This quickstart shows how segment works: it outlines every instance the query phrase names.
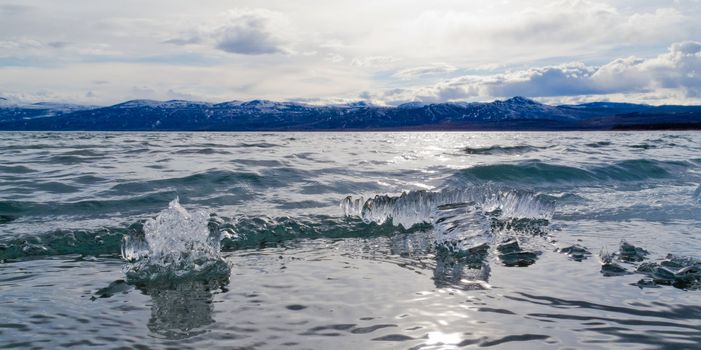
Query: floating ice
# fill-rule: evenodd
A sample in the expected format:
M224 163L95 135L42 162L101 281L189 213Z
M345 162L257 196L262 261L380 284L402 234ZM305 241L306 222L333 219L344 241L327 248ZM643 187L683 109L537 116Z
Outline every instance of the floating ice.
M221 257L219 234L211 235L208 227L209 213L203 210L189 212L182 207L177 198L170 203L168 208L159 213L156 218L147 220L143 226L144 237L125 236L122 247L122 257L131 263L126 268L127 279L132 282L149 282L200 275L207 275L211 277L212 274L228 276L229 267Z

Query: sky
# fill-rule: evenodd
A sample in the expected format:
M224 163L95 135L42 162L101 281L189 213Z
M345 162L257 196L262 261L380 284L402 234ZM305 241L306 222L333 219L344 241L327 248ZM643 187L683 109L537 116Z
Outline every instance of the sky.
M221 101L263 99L319 104L364 101L380 105L396 105L408 102L487 101L519 95L550 103L573 103L595 101L619 101L657 104L701 104L701 0L606 0L518 1L426 0L317 0L193 1L171 0L0 0L0 97L23 102L43 101L103 105L134 99Z

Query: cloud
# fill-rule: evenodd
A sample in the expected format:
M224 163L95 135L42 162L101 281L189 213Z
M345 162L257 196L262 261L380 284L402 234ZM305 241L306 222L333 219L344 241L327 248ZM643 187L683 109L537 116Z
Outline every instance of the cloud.
M46 44L49 45L47 46L58 49L64 48L70 45L70 43L63 41L53 41Z
M15 16L17 15L26 13L32 10L32 7L23 5L13 4L2 4L4 5L0 5L0 16Z
M335 63L339 63L344 61L345 59L344 57L336 53L328 53L325 59L330 62Z
M625 59L617 59L599 68L591 77L592 82L600 89L601 93L636 91L652 91L656 89L676 89L681 91L688 97L701 97L701 43L693 41L687 41L673 44L666 53L651 59L643 59L632 57Z
M643 43L650 45L666 43L688 37L693 34L689 23L695 21L692 16L672 7L658 8L651 11L634 5L630 13L603 2L583 0L564 0L542 4L531 4L519 9L517 4L512 5L517 9L503 13L484 13L477 11L430 10L424 12L413 21L401 28L403 36L397 33L391 35L406 39L407 48L416 49L416 43L424 44L424 50L441 53L450 58L460 54L483 59L525 59L552 55L575 54L585 54L618 46L622 43Z
M217 41L216 48L227 52L252 55L278 53L284 51L283 44L277 23L280 19L281 15L270 11L257 9L259 10L233 10L228 12L224 23L213 31Z
M401 59L391 56L368 56L364 57L355 57L351 63L353 66L365 68L368 67L378 67L387 66L393 63L400 61Z
M210 23L205 24L198 28L183 34L179 37L166 40L165 43L179 45L208 44L219 50L231 53L245 55L257 55L281 53L285 53L289 51L286 47L288 40L286 39L287 21L284 15L280 13L263 9L238 9L228 11L217 17Z
M672 44L667 52L652 58L642 58L632 57L616 59L601 66L589 66L579 62L575 62L552 66L540 67L491 75L468 75L446 80L424 87L387 90L369 97L377 103L394 104L412 101L433 102L472 99L484 99L515 96L519 95L537 98L543 98L616 94L647 94L651 96L660 95L663 91L688 98L701 97L701 43L693 41Z
M40 48L44 45L37 40L25 38L16 38L8 40L0 40L0 49L7 50L18 50L35 49Z
M394 77L406 80L409 80L421 77L432 75L442 74L454 72L458 69L452 65L444 64L433 64L435 65L417 67L413 68L406 69L399 71L393 75Z
M206 3L155 0L128 7L116 2L101 2L99 6L85 6L86 0L67 2L32 0L31 7L17 6L29 1L0 0L0 25L0 85L14 92L32 94L45 88L73 100L113 102L136 96L131 86L150 86L165 99L169 88L208 99L265 98L355 99L362 90L371 98L388 103L418 99L426 101L481 100L517 95L564 100L585 96L600 99L621 98L622 94L636 94L650 100L693 103L699 94L697 44L681 43L689 39L701 40L701 3L697 0L660 1L585 0L549 1L545 0L476 2L451 0L428 4L419 0L403 0L399 9L397 0L377 0L371 11L350 1L323 2L311 1L248 0L236 2L240 9L231 10L231 2L217 0ZM105 80L111 83L95 87L93 80ZM96 95L89 99L83 97L88 89ZM668 44L681 42L668 50Z
M169 39L164 41L163 43L177 45L183 46L187 45L198 44L202 42L202 39L198 36L187 36L189 37L175 38Z

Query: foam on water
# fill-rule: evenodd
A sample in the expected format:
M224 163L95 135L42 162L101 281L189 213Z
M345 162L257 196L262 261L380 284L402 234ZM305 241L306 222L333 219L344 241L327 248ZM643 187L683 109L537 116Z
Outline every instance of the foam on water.
M177 198L170 203L168 208L159 213L157 217L146 221L143 227L143 237L125 236L122 248L122 257L129 262L125 270L128 280L137 283L145 283L176 278L190 277L200 275L221 275L228 276L229 267L220 255L220 238L219 234L211 235L208 227L209 213L203 210L197 210L189 212L181 206Z

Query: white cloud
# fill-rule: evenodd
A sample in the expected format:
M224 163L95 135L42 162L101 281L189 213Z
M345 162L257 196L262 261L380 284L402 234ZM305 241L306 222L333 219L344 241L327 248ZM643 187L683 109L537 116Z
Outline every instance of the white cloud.
M359 67L386 67L391 64L400 61L401 59L396 57L390 56L368 56L366 57L356 57L352 59L351 65Z
M616 60L601 67L590 78L602 93L628 91L644 92L659 89L678 89L690 97L701 97L701 43L693 41L672 44L668 52L651 59L641 59L633 57Z
M576 62L483 76L469 75L443 81L430 86L407 89L391 89L369 97L377 103L396 104L411 101L436 102L471 99L485 99L516 96L541 97L547 98L558 97L605 95L614 94L644 94L653 99L661 93L689 99L701 97L701 43L692 41L673 44L666 53L648 59L632 57L614 60L604 65L597 67Z
M188 96L187 99L217 102L235 100L267 99L274 100L298 100L310 98L320 101L356 97L358 93L367 87L368 78L339 65L333 64L326 66L315 65L302 72L296 69L301 64L296 57L292 57L287 65L266 66L266 70L251 69L248 65L234 63L223 66L195 66L161 65L157 63L143 64L100 62L63 65L59 70L49 66L40 68L16 66L2 68L0 75L0 97L17 96L28 102L57 101L104 105L117 103L125 100L145 98L163 100ZM42 81L41 87L36 85L35 81ZM88 91L92 92L91 97L85 97Z
M44 45L42 43L36 40L27 38L15 38L7 40L0 40L0 50L20 50L35 49L40 48Z
M237 0L233 10L231 1L211 0L188 2L126 0L115 2L32 0L27 7L22 0L5 0L0 7L0 87L7 93L108 103L135 97L134 86L150 86L152 96L168 97L170 89L206 99L249 98L333 100L354 99L364 90L377 101L475 99L490 99L497 95L537 95L547 99L600 98L628 98L632 93L652 100L689 101L699 95L697 60L686 45L658 56L671 43L700 38L701 29L701 3L696 0L659 1L593 0L548 1L544 0L497 1L451 0L430 3L423 0L375 0L371 9L352 0L321 1ZM111 82L96 88L92 82L96 80ZM53 94L35 94L49 89ZM121 73L112 75L112 67Z
M623 11L605 2L582 0L565 0L554 2L542 2L524 1L523 5L510 2L507 6L513 6L512 10L499 8L492 11L441 9L432 9L423 12L413 20L402 24L397 30L378 34L402 44L402 52L439 59L454 65L495 60L507 63L517 63L550 56L585 55L625 45L640 43L647 45L657 45L688 38L693 32L689 23L696 19L671 6L650 11L635 9L631 12Z
M283 31L281 23L284 19L283 15L267 10L257 9L255 10L233 10L226 13L224 22L213 29L212 33L216 41L216 48L227 52L252 55L285 52L283 35Z
M0 7L0 15L4 15L13 16L20 14L26 13L32 10L32 7L24 5L14 4L1 4Z
M440 63L441 64L436 64L425 66L410 68L399 71L392 76L405 80L409 80L421 77L433 75L444 74L453 72L457 70L457 68L451 65Z
M326 55L326 60L333 63L339 63L344 61L345 59L344 57L338 54L334 53L330 53Z
M284 53L290 51L285 47L289 42L287 36L289 32L287 20L283 14L265 9L237 9L228 11L218 16L210 23L203 24L198 28L182 34L178 37L167 40L164 42L178 45L205 44L210 45L219 50L231 53L247 55L254 55Z

